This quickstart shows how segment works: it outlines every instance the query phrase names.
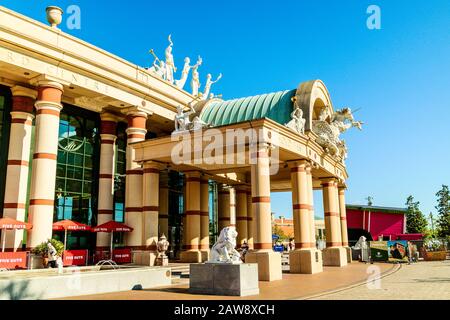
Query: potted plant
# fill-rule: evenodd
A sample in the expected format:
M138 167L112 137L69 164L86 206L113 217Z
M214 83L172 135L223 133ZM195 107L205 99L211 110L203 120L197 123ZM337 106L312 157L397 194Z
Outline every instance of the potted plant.
M32 253L42 256L43 262L43 267L47 269L48 263L48 248L47 243L50 241L50 242L56 250L57 252L57 256L61 257L64 249L64 244L61 242L55 239L50 239L52 240L46 241L45 241L40 244L32 250Z

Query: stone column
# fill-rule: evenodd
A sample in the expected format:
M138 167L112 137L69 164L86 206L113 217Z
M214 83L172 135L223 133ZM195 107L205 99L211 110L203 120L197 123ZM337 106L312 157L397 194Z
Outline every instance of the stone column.
M326 234L326 243L327 247L323 250L323 264L326 266L345 266L347 263L346 250L342 247L341 238L341 233L339 221L340 217L339 212L339 208L336 195L337 191L335 178L330 178L322 181L324 210Z
M142 233L144 246L139 254L135 254L136 261L140 260L140 264L145 265L154 266L157 255L157 250L156 246L159 238L158 230L159 202L159 184L160 166L157 164L150 161L143 164L143 191L142 195L143 203L142 212L143 218L143 228Z
M259 280L264 281L282 280L281 258L281 254L272 250L272 235L271 214L270 191L270 173L269 158L267 146L263 145L259 145L256 152L251 152L251 175L252 197L252 205L253 217L256 217L256 224L254 238L254 250L250 251L246 254L246 263L258 263L258 270Z
M38 89L38 97L35 105L36 111L35 134L35 147L33 157L30 197L29 214L28 221L34 225L29 233L27 248L33 248L52 237L52 228L54 209L55 188L58 145L60 112L62 108L61 99L63 92L63 85L56 82L44 80L37 81Z
M345 191L345 187L340 187L338 188L339 198L340 216L341 228L341 233L342 245L345 249L347 253L347 262L350 263L352 262L352 258L351 249L349 246L348 239L348 231L347 227L346 210Z
M314 204L313 185L312 168L310 163L307 164L306 169L307 186L310 209L309 216L310 214L310 232L311 242L316 248L316 236L315 219Z
M98 225L105 223L114 219L114 179L116 159L116 144L115 144L117 137L116 133L117 123L117 119L114 115L107 113L101 113L101 125L100 132L101 142L100 157L98 203ZM98 249L108 249L110 246L110 234L100 232L96 234L97 240L96 245Z
M229 226L236 227L236 190L234 187L230 187L229 190L229 214L230 218L229 222Z
M33 111L34 106L37 95L37 91L24 87L16 86L11 88L13 100L11 115L11 121L10 136L7 167L6 170L6 178L4 202L3 217L7 217L21 221L25 221L26 200L27 195L30 152L32 128L32 122L34 118ZM7 251L15 251L21 248L24 234L24 230L10 231L4 230L1 232L6 232L6 243L5 247Z
M185 248L186 250L181 253L180 260L183 262L196 263L200 263L202 259L200 249L200 215L201 211L200 202L200 173L195 171L186 173L186 204L185 219L186 223L185 234Z
M142 197L143 193L142 189L143 179L143 173L142 166L134 161L135 158L134 151L129 144L145 141L147 113L141 111L137 108L131 108L126 111L128 123L127 133L126 172L125 209L125 224L135 229L126 235L126 242L127 246L135 250L140 250L145 249L145 245L143 231L143 221L142 217L143 209Z
M230 192L228 188L223 186L219 187L218 194L218 232L220 233L221 230L231 224L230 219Z
M169 195L168 178L165 174L163 180L160 172L160 178L159 201L159 218L158 222L159 226L159 233L160 235L164 234L168 239L169 233L168 223L169 215Z
M247 204L248 206L247 199L247 191L242 189L236 189L236 227L238 234L237 241L237 245L238 249L245 241L248 245L248 219Z
M252 203L251 191L247 191L246 193L247 197L247 231L248 243L249 249L254 249L254 233L255 225L254 221L255 221L253 214Z
M290 273L303 273L310 274L323 272L321 252L316 249L315 242L312 241L311 232L311 213L313 210L313 206L311 202L312 184L308 183L308 172L309 163L306 161L290 162L291 174L292 196L293 208L295 245L295 250L290 253Z
M209 183L206 178L202 178L200 186L200 219L200 248L202 260L204 262L209 260L209 255L210 251L209 244L209 223L210 225L209 216Z

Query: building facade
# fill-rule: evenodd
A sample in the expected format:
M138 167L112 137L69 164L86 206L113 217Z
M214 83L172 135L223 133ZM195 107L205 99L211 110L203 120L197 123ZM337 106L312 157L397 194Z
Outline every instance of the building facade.
M352 126L357 126L349 110L336 111L324 83L319 80L308 81L291 90L226 101L217 98L200 99L147 69L133 64L59 30L4 8L0 8L0 164L5 169L0 172L0 206L3 216L33 223L31 231L7 231L7 250L28 250L57 235L52 230L52 222L70 219L94 226L112 220L121 221L135 229L129 234L118 234L114 241L132 249L134 262L153 265L158 237L163 233L169 236L174 257L186 262L207 261L212 240L224 226L235 226L238 232L238 246L246 240L252 249L245 259L259 264L260 279L269 281L281 279L281 261L278 253L272 252L270 196L271 191L291 191L293 199L293 217L296 251L291 253L291 272L313 273L322 271L322 265L344 266L348 260L345 194L347 174L345 166L345 143L337 136ZM243 163L173 161L173 153L183 138L190 138L188 157L200 151L203 159L217 159L217 153L205 157L209 147L203 139L197 148L195 143L199 131L205 136L225 133L230 131L247 132L254 130L262 134L255 143L244 140L223 147L224 153L233 158L243 157ZM312 191L322 189L328 247L321 252L314 247L316 237ZM71 233L68 247L95 250L109 247L108 234ZM189 123L201 125L200 130L185 130L174 135L174 127ZM275 163L278 169L275 173L266 174ZM196 113L186 117L188 108L192 108Z
M383 240L396 240L398 236L406 234L406 208L399 208L375 206L355 205L347 205L346 208L349 233L352 241L357 241L358 234L357 230L363 230L371 235L373 240L378 240L379 238Z

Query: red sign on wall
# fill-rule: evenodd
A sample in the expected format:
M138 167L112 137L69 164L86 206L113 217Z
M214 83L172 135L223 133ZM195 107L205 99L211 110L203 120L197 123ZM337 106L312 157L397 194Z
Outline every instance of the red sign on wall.
M66 266L85 266L87 263L88 255L88 251L86 250L65 250L63 256L63 265Z
M130 263L132 262L131 253L131 249L115 249L113 252L113 261L114 261L119 264L124 263Z
M27 262L28 252L0 252L0 268L11 269L27 269Z

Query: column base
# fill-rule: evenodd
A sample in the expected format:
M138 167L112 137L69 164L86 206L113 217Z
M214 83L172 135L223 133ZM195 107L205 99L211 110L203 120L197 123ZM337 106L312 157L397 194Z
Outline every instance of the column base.
M187 250L189 251L185 251L181 252L180 257L180 261L184 263L201 263L202 261L202 255L200 251L198 250Z
M210 250L208 249L202 249L201 251L200 249L201 255L201 261L204 262L209 261L210 254Z
M156 259L158 255L159 254L155 251L133 251L132 256L132 260L134 264L146 266L155 266Z
M323 249L322 253L323 259L323 265L326 266L335 266L342 267L347 265L347 251L342 247L330 247L332 248L327 248Z
M347 246L343 248L346 250L347 258L347 262L348 264L352 263L352 251L350 247Z
M313 248L315 249L301 249L290 252L289 257L290 273L313 274L323 272L323 268L322 253L320 250Z
M267 251L249 251L245 256L245 263L258 263L258 271L259 281L271 281L282 280L282 275L281 254L277 252Z

